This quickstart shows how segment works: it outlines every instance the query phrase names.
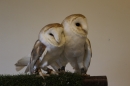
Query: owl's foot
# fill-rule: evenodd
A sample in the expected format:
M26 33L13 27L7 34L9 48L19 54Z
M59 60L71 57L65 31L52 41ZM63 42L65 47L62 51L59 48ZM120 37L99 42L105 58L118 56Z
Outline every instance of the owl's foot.
M65 71L65 66L62 66L62 67L58 69L58 73L64 73Z
M88 74L82 74L82 76L89 77L91 76Z
M51 74L58 75L58 73L49 68L47 70L47 74Z
M82 75L86 74L86 70L83 68L81 68L81 73Z
M90 75L86 73L88 71L83 68L81 68L81 74L84 76L89 77Z
M39 75L37 76L43 77L41 78L45 79L45 76L49 76L49 74L46 74L41 71L41 69L38 69L38 71Z

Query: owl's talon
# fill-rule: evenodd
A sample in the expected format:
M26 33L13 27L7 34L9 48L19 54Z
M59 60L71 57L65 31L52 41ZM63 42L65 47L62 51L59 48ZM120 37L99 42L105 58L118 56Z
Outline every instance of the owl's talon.
M53 70L48 68L47 70L47 74L53 74L58 75L58 73L54 71Z

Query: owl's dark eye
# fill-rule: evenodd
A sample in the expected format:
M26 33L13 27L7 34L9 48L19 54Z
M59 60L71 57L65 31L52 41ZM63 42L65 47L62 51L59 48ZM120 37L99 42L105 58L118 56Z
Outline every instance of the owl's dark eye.
M75 25L79 27L80 26L82 25L79 23L75 23Z
M49 33L49 35L54 36L52 33Z

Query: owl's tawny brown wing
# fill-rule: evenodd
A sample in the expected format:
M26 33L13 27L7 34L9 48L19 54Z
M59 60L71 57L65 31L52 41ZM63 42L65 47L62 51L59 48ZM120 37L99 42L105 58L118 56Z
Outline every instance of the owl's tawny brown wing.
M38 65L40 60L39 58L41 57L46 47L45 45L38 40L35 42L35 43L31 53L31 56L29 64L27 67L28 68L29 66L29 70L31 74L35 71L34 66L34 65ZM24 71L27 72L27 69Z

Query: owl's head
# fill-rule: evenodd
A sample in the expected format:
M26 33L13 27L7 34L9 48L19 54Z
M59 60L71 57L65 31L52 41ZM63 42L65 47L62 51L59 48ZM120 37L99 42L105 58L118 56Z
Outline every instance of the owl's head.
M64 27L65 33L67 30L70 34L70 31L74 33L79 36L84 37L86 37L88 33L87 22L87 20L85 16L81 14L73 14L67 17L63 20L62 24Z
M42 28L42 29L39 34L39 39L43 44L47 46L60 47L64 45L65 44L65 40L63 26L61 24L57 23L52 23L54 24L49 24Z

